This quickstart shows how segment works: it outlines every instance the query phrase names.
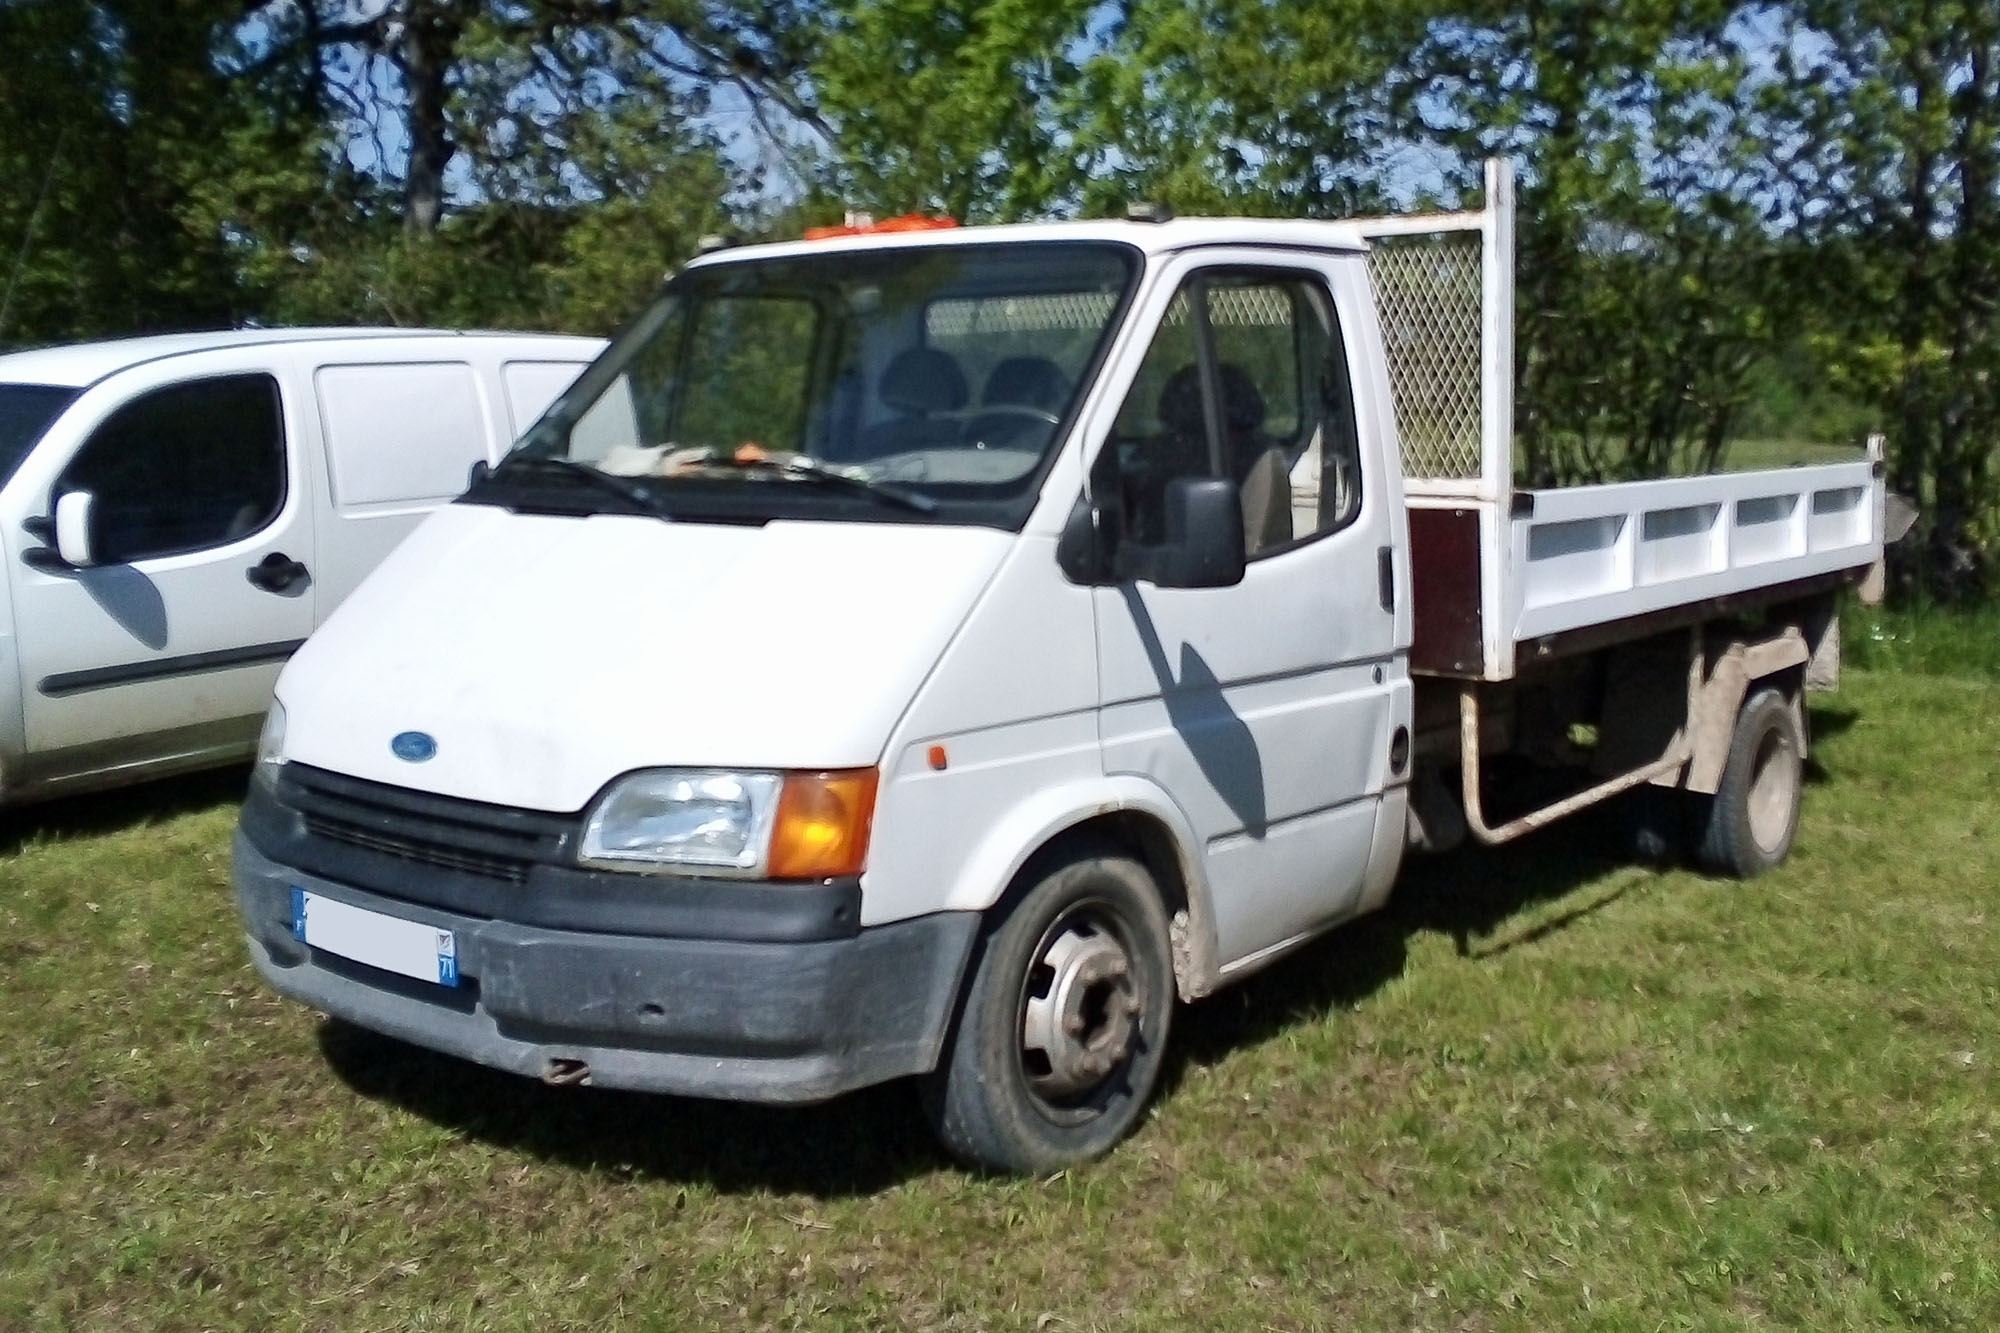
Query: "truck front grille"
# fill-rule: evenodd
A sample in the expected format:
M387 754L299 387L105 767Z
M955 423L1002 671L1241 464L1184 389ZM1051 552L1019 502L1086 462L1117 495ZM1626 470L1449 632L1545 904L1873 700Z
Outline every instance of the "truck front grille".
M279 788L280 799L300 813L310 836L446 871L516 885L524 884L534 864L571 865L571 849L578 824L577 817L533 812L423 793L337 774L294 763L284 767Z

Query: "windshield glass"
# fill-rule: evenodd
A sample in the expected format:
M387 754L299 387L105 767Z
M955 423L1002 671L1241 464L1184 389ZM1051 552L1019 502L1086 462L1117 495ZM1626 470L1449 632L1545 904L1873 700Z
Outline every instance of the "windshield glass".
M672 515L822 516L889 521L937 520L1018 526L1031 507L1044 465L1105 341L1137 269L1136 252L1120 244L949 244L718 264L685 271L548 412L488 481L474 487L467 500L518 504L523 491L564 489L566 505L619 506L617 488L576 484L578 463L629 483L651 506Z
M0 384L0 486L4 486L20 463L60 411L82 392L76 388L19 384Z

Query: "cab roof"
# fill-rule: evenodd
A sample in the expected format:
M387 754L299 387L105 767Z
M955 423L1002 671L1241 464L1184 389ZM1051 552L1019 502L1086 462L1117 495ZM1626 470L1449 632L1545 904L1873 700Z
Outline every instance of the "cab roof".
M372 327L323 327L311 328L255 329L156 335L55 346L0 355L0 382L24 383L81 388L132 366L165 358L221 349L298 343L367 340L497 337L597 344L601 340L546 334L461 333L447 330Z
M690 267L750 260L890 249L1059 241L1080 242L1116 242L1135 247L1150 256L1197 247L1225 245L1365 253L1369 243L1353 224L1336 221L1282 219L1189 217L1160 222L1109 220L996 224L903 231L863 231L823 239L734 246L700 257Z

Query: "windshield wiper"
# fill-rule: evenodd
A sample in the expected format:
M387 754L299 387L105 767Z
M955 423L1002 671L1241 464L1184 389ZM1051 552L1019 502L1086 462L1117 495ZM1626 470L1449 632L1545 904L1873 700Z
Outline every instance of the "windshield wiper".
M550 455L525 455L516 453L506 457L489 475L497 476L508 471L546 471L579 478L625 500L639 511L663 518L674 517L669 507L661 498L642 486L623 478L604 472L593 466L566 457Z
M805 454L785 454L778 456L725 455L718 452L709 462L744 469L758 469L847 488L881 499L925 515L935 514L939 507L935 500L886 483L830 468Z

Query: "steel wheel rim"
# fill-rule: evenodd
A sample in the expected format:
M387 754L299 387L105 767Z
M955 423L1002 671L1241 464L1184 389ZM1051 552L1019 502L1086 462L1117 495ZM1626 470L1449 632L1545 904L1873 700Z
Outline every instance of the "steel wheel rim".
M1017 1030L1019 1064L1030 1093L1045 1106L1059 1111L1086 1105L1127 1067L1140 1042L1142 1002L1138 968L1119 919L1104 903L1091 901L1075 904L1057 916L1042 933L1022 979Z
M1783 845L1790 828L1800 769L1798 750L1780 728L1773 727L1761 738L1756 752L1746 805L1752 837L1762 851L1773 853Z

